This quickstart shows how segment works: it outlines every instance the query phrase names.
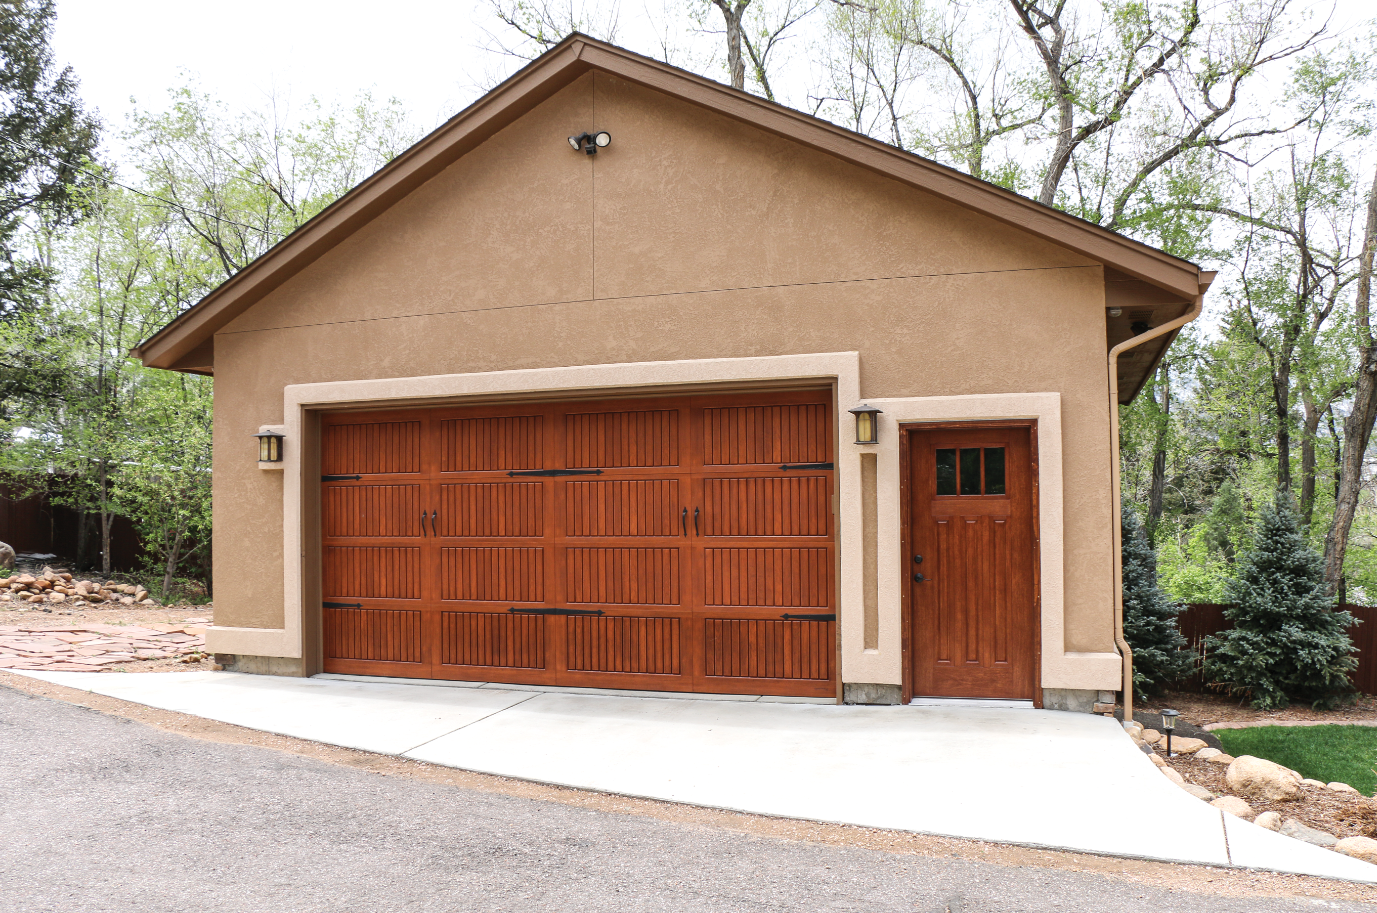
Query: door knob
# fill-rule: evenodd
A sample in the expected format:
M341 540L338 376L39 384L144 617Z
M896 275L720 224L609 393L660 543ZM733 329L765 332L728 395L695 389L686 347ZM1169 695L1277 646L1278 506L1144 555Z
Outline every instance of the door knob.
M913 575L913 581L919 583L923 582L926 580L925 576L921 573L915 572Z
M921 564L923 561L923 556L919 554L915 554L913 557L914 564Z

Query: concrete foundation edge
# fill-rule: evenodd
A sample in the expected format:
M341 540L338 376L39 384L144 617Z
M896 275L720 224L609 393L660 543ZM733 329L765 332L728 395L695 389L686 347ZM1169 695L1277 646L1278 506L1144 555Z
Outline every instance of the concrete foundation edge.
M843 683L843 703L848 704L885 705L896 705L901 703L902 697L901 685L895 684L857 683Z
M1043 705L1044 709L1083 713L1096 713L1096 704L1114 704L1115 694L1111 691L1079 689L1043 688Z
M241 673L291 677L307 677L302 658L216 653L215 660L224 670Z

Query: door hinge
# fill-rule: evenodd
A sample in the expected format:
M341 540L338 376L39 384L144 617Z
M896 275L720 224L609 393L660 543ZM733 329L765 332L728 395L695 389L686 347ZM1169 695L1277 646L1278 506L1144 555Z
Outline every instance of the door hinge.
M825 613L813 614L793 614L787 613L780 616L782 619L789 620L822 621L835 621L837 616L834 613L830 614Z
M333 481L354 480L360 480L362 475L354 474L329 474L321 476L323 482Z
M358 603L349 603L325 601L322 604L324 608L354 608L356 609L363 608L362 604Z
M835 467L833 462L818 462L816 463L790 464L783 464L779 467L781 471L800 470L833 470Z
M519 614L578 616L601 616L606 613L602 610L583 610L563 608L526 608L510 607L507 612Z

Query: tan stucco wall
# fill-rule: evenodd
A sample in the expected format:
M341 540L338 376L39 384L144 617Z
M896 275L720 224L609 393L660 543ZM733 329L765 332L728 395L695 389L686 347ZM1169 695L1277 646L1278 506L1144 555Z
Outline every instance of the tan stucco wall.
M1111 652L1110 482L1103 279L1100 265L895 182L602 73L579 80L494 137L229 324L216 337L216 624L249 627L283 626L282 474L258 470L250 436L263 424L283 422L283 389L291 384L594 364L859 351L861 396L884 398L1049 391L1061 394L1065 492L1065 650ZM612 133L612 145L593 158L572 152L564 137L596 127Z

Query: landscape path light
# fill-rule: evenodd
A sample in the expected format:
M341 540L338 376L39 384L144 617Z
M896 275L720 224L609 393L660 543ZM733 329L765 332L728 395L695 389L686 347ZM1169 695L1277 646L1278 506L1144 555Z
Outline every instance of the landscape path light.
M1166 738L1166 751L1168 757L1175 757L1174 753L1171 750L1171 738L1180 712L1170 709L1165 709L1161 711L1162 723Z

